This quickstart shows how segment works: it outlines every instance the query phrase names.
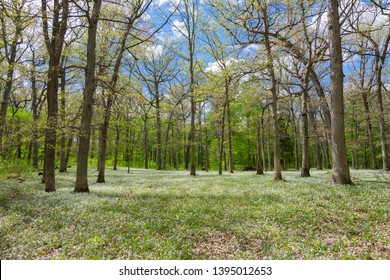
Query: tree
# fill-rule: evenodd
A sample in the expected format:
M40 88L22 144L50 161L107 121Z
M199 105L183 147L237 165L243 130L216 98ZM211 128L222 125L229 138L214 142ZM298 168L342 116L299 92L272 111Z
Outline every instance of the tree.
M30 62L28 74L27 74L29 82L31 83L31 110L33 121L32 133L31 138L31 152L32 166L37 169L39 165L39 142L40 120L41 113L45 102L46 95L45 94L46 89L45 85L47 79L43 80L44 76L44 72L41 68L46 64L45 54L40 50L40 45L36 42L31 42L29 45L30 58Z
M349 17L349 27L351 35L356 36L355 40L358 41L356 51L361 56L360 69L359 75L361 76L360 84L365 110L367 126L367 132L369 137L372 165L374 169L377 168L374 142L372 138L372 126L370 116L370 110L368 104L368 94L370 88L374 88L377 101L377 107L379 123L380 138L382 157L382 166L384 171L390 170L389 154L387 140L385 113L383 95L384 84L383 79L383 73L390 45L390 29L389 22L390 16L388 2L376 1L372 0L371 3L363 3L359 1L355 4L354 15L353 19ZM372 63L372 75L367 85L368 89L364 89L366 68L369 61Z
M233 135L231 111L230 105L234 97L234 92L237 87L236 85L239 81L242 74L243 69L241 69L237 66L240 62L228 46L220 37L223 37L222 30L219 30L210 24L204 28L203 32L207 40L206 39L208 53L216 60L214 66L218 67L212 70L218 72L215 73L217 81L222 81L223 92L221 127L221 137L219 163L219 174L222 175L222 158L224 151L225 117L227 122L228 145L229 157L229 172L234 173L233 144ZM212 71L208 71L210 76Z
M177 31L185 38L187 45L187 55L186 60L188 60L189 85L188 83L191 107L190 108L190 132L189 136L190 154L190 176L196 176L195 157L196 157L195 150L195 127L196 109L195 88L196 84L195 77L195 61L196 41L199 31L198 24L199 26L199 17L201 12L199 6L199 0L182 0L178 7L179 18L183 21L174 21L173 24ZM183 24L184 28L179 27Z
M30 19L26 14L25 9L27 5L27 0L17 1L12 1L8 0L6 1L1 1L0 6L0 19L1 29L0 34L3 46L1 52L1 54L7 63L6 76L3 94L1 95L0 118L0 156L3 156L3 135L6 122L6 116L14 80L15 67L22 57L27 48L23 46L22 33L30 25Z
M106 155L108 132L110 121L111 110L116 92L116 86L118 81L120 68L122 64L122 61L125 51L131 49L131 47L139 44L145 40L145 39L138 38L136 34L131 34L135 29L140 19L146 12L152 2L151 0L145 1L137 1L131 4L127 11L128 16L125 21L124 31L119 38L119 43L115 51L114 66L110 81L108 83L108 92L104 114L104 122L102 126L101 136L100 139L98 169L99 171L97 181L99 183L105 183L105 173ZM136 40L129 44L128 39L130 36Z
M85 74L85 82L83 106L79 136L79 141L78 158L76 180L74 192L89 192L88 181L87 177L88 173L88 156L90 144L91 125L93 110L93 103L96 86L95 67L96 69L96 40L99 18L102 4L102 0L93 0L94 4L92 10L88 3L86 11L75 2L74 3L83 11L85 11L85 15L87 18L88 27L87 52L87 62Z
M161 102L163 101L166 88L166 83L172 81L175 75L174 72L176 72L173 68L172 63L175 57L167 51L167 47L160 45L151 45L146 48L142 61L137 63L136 69L135 73L140 79L145 87L146 94L152 98L152 102L151 103L155 109L157 134L156 166L157 170L163 170L163 157L162 150L163 145L162 140L162 123ZM169 126L170 119L167 125Z
M257 44L264 47L264 55L266 59L267 72L270 84L269 88L272 95L272 102L271 109L272 109L274 149L274 180L282 180L281 166L280 161L281 160L279 127L278 120L278 97L277 76L275 72L275 53L274 46L280 44L280 42L285 42L284 38L288 37L290 29L297 24L294 10L288 1L279 3L280 2L243 1L245 2L219 1L216 3L209 1L210 6L213 6L215 17L219 18L221 23L230 35L231 34L239 44L246 46L252 44ZM278 22L283 16L285 15L286 22ZM288 13L293 16L287 16ZM280 34L286 35L280 37Z
M46 186L45 191L47 192L51 192L55 191L55 156L57 135L58 115L58 78L60 71L60 63L64 42L65 35L67 30L68 17L69 13L69 0L54 0L53 5L53 15L49 15L48 10L49 6L46 0L41 0L42 9L43 31L46 46L49 56L49 65L47 83L47 107L48 111L47 116L47 124L45 140L44 178ZM49 19L52 19L51 25L49 29ZM51 27L51 36L48 34Z
M330 67L331 74L330 87L331 94L332 140L332 157L333 161L332 176L333 183L338 184L352 184L348 163L345 137L344 114L343 77L343 73L342 64L343 66L340 28L339 15L339 5L338 0L328 0L328 21L329 43Z

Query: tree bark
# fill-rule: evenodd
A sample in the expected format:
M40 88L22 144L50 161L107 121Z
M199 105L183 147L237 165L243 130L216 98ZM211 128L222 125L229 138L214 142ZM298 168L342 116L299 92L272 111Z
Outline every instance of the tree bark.
M101 130L99 145L98 160L98 172L97 183L105 183L105 171L106 159L107 149L108 133L111 114L111 110L113 102L113 96L108 96L107 101L104 112L104 121L102 125ZM111 93L108 94L111 95Z
M230 104L229 91L228 94L226 102L227 117L228 131L228 136L229 154L229 173L234 173L234 169L233 150L233 139L232 141L233 136L231 120Z
M206 122L206 113L204 110L204 118L205 136L205 172L209 172L209 145L208 130Z
M280 141L278 119L278 114L277 103L278 99L277 92L277 83L275 75L273 57L269 35L269 27L267 10L264 7L262 11L263 12L264 24L264 38L267 55L267 68L271 81L272 105L272 111L274 139L274 180L283 180L282 175L281 169L280 154Z
M198 133L198 147L197 151L198 155L197 157L198 161L198 169L202 169L204 165L203 164L203 136L202 129L203 131L202 124L202 116L203 112L202 108L202 104L203 103L199 102L198 117L198 128L199 126Z
M376 169L378 168L376 156L376 152L374 140L372 125L368 100L367 92L364 91L362 94L363 101L365 112L366 126L370 149L371 159L371 163L372 169Z
M290 94L290 99L291 107L290 112L291 110L291 120L293 128L294 136L294 160L295 170L299 170L299 139L297 123L295 114L294 109L293 99L291 95Z
M331 140L331 114L329 106L327 101L326 98L324 90L313 67L311 67L310 70L310 76L311 80L313 83L317 93L320 99L320 104L324 117L324 122L326 130L326 136L329 141Z
M99 171L97 179L97 183L105 183L105 173L106 157L109 125L110 125L111 110L114 103L114 97L119 74L120 67L122 62L123 55L126 49L126 45L127 39L133 26L134 20L133 18L136 17L137 13L131 16L126 26L125 32L120 40L120 44L118 49L116 52L116 58L113 73L109 85L109 91L106 105L104 113L104 121L102 129L101 140L99 147L99 164L98 169Z
M31 77L30 79L31 83L32 95L32 111L33 121L34 125L32 135L32 164L33 168L38 168L39 162L39 148L38 139L39 135L38 124L39 117L38 108L38 98L37 87L36 72L35 57L35 53L36 52L32 51L32 56L33 54L32 61Z
M309 114L310 120L310 121L312 125L316 141L316 166L317 170L323 170L322 165L321 146L321 141L320 134L319 134L316 120L315 115L314 109L311 106Z
M262 166L263 164L263 169L267 170L266 164L265 151L265 134L264 119L264 115L265 107L262 112L261 119L261 153L263 161Z
M370 151L371 157L371 163L372 169L378 169L376 155L374 138L373 133L372 124L368 99L368 90L366 90L365 85L366 65L367 61L366 63L365 55L363 54L364 50L363 46L361 46L361 50L362 54L361 54L359 78L360 78L360 89L362 92L363 105L364 105L366 125L367 135L369 142ZM366 168L366 161L364 158L364 168ZM363 155L366 155L365 151Z
M330 65L331 77L330 81L331 101L332 155L333 162L332 177L334 184L352 184L348 163L345 136L344 113L343 78L341 38L340 31L339 12L338 10L339 4L338 0L328 0L327 4L328 8L328 27L329 43Z
M73 144L73 135L69 135L71 136L68 138L66 150L64 163L68 168L69 161L71 150L71 148Z
M256 151L257 151L256 155L257 155L256 159L257 163L257 175L262 175L264 174L263 165L262 148L261 123L261 118L258 118L256 124L256 140L257 147Z
M19 44L21 43L20 38L23 29L22 24L22 10L25 4L24 1L18 9L17 9L15 18L13 23L16 27L12 40L8 45L6 41L7 39L7 34L3 34L5 42L4 43L4 48L8 51L5 53L9 54L4 58L7 62L7 73L6 80L4 88L4 92L2 96L0 108L0 156L4 158L3 143L3 139L4 131L6 123L6 117L14 79L15 66L17 58L17 49ZM6 28L5 23L2 21L3 26L1 27L5 32ZM4 6L1 8L5 8Z
M309 75L311 66L310 62L307 66L306 73L304 79L302 80L303 84L302 108L302 164L301 177L310 177L310 173L309 152L309 139L308 116L308 108L309 92L308 94L309 86Z
M167 157L169 145L168 140L169 142L169 136L171 129L171 122L173 115L173 110L169 115L167 123L167 127L165 133L164 147L162 159L162 169L165 170L167 169L167 162L168 158Z
M157 135L157 143L156 160L157 170L162 170L162 123L161 116L160 99L159 86L157 82L156 81L155 85L156 109L156 115Z
M268 127L267 132L267 152L268 170L271 171L272 169L271 151L271 128L270 111L267 118Z
M191 131L190 129L191 138L189 139L190 143L191 156L190 157L190 173L191 177L196 175L195 162L195 120L196 106L194 93L194 79L193 58L191 58L190 67L190 73L191 81L190 85L191 113Z
M65 35L67 27L67 23L69 10L69 4L67 0L63 0L60 5L56 0L53 15L52 37L50 39L48 33L49 31L48 26L47 5L46 0L42 0L43 30L45 41L50 58L49 65L47 88L47 124L45 139L45 170L44 174L45 178L45 192L53 192L56 190L55 183L55 166L56 146L58 119L58 78L60 71L60 65L61 55L63 48ZM62 17L60 20L60 9L62 9Z
M120 132L119 125L117 124L115 125L116 135L114 151L114 160L113 169L116 170L117 170L118 160L119 149L120 139Z
M385 172L390 170L390 162L387 146L387 138L386 131L385 116L383 104L382 89L382 76L383 66L385 62L386 50L385 50L383 55L379 59L379 52L377 52L375 60L376 60L375 64L376 64L375 68L376 78L376 89L377 103L379 114L379 120L380 136L382 156L382 168ZM387 41L387 47L389 44ZM390 34L389 37L390 39Z
M223 171L223 166L222 168L224 152L224 145L225 137L224 139L225 133L225 120L226 104L226 100L223 105L222 111L221 124L220 141L219 140L220 145L219 150L219 163L218 161L219 167L219 175L222 175Z
M81 124L80 129L78 157L78 162L76 175L75 192L89 192L88 179L88 156L90 144L91 128L91 124L93 112L93 100L97 85L95 76L96 60L96 46L97 30L100 13L102 2L102 0L94 0L92 15L90 18L88 14L88 38L87 59L87 63L85 81L84 99L83 103Z
M145 114L144 121L144 127L143 125L144 131L144 141L143 145L144 151L144 168L147 169L149 168L149 157L148 140L148 130L147 121L147 117Z
M61 78L60 89L60 99L61 111L60 109L61 117L61 130L60 151L60 163L59 172L62 173L67 172L67 163L65 162L66 144L66 133L65 129L66 115L66 100L65 96L66 84L66 75L65 66L66 60L64 56L61 59L61 67L60 74Z

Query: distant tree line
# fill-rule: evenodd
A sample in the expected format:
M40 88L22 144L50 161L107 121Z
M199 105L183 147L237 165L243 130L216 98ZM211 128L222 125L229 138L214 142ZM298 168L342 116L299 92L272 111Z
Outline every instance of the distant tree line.
M259 175L272 170L275 180L283 180L283 171L289 169L301 170L301 177L310 177L310 169L332 169L333 183L353 185L348 168L390 170L389 156L390 90L389 85L390 1L337 0L251 1L203 1L197 0L167 1L138 0L92 1L57 0L5 0L0 2L0 154L2 166L24 164L43 171L46 192L56 191L55 171L66 172L70 165L77 166L75 192L88 192L88 168L98 168L97 183L105 183L105 168L130 167L189 170L190 175L196 175L198 170L218 170L219 174L241 170L254 170Z

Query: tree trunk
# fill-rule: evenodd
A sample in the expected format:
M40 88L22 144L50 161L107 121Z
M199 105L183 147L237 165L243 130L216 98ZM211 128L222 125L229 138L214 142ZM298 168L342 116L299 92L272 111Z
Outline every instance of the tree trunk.
M45 41L50 58L49 62L49 66L47 86L47 124L45 139L45 154L44 163L45 170L44 174L45 178L45 192L53 192L56 190L55 183L55 166L56 146L58 119L58 78L60 71L60 63L61 57L67 25L69 3L66 0L62 1L61 5L57 5L54 10L52 34L52 38L50 40L48 33L48 28L47 5L46 1L42 0L43 30ZM60 6L62 9L62 19L60 19Z
M72 135L68 138L67 145L65 156L65 160L64 162L67 167L68 167L69 160L71 151L71 149L73 142L73 135Z
M372 169L376 169L378 168L376 156L376 152L374 140L372 125L371 120L370 111L369 107L368 100L367 92L363 92L362 96L363 98L363 102L365 110L365 114L366 124L367 134L369 142L371 158L371 163Z
M382 155L382 168L385 172L390 170L390 165L389 160L390 162L387 146L387 140L386 131L385 116L383 104L382 89L382 73L384 62L385 64L384 58L385 54L383 54L381 61L377 55L376 59L376 65L375 69L376 77L376 89L377 103L379 114L379 120L380 136ZM378 54L379 56L379 51Z
M263 165L263 169L267 170L266 164L265 153L265 135L264 120L263 115L265 108L264 108L262 112L261 119L261 154L263 162L262 165Z
M331 166L330 159L329 146L328 141L326 138L325 141L323 143L322 147L323 151L323 155L325 162L324 166L325 166L326 169L330 169L332 168Z
M326 130L326 136L329 141L331 141L331 115L328 103L327 102L325 94L321 84L315 71L312 66L310 69L310 77L313 83L317 93L320 99L321 104L320 104L324 117L324 122Z
M116 135L114 151L114 164L113 169L116 170L117 170L118 158L119 149L120 139L120 132L119 125L117 124L115 125L116 131Z
M108 131L110 123L110 119L111 111L114 101L114 93L116 89L116 85L118 80L118 76L123 55L126 49L126 44L130 31L133 26L132 16L127 24L125 32L121 39L121 43L116 53L116 59L113 74L112 74L109 86L109 92L106 105L103 125L100 144L99 149L99 164L98 168L99 172L98 174L97 183L105 183L105 172L106 158L108 135Z
M190 131L187 137L185 134L185 138L184 155L184 162L185 170L189 170L190 163L190 159L191 141L191 133Z
M267 152L268 166L268 170L272 170L271 152L271 134L270 136L271 128L271 122L270 117L268 114L267 124L268 122L267 139Z
M263 165L262 149L261 132L261 120L262 119L258 118L256 124L256 136L257 142L256 140L257 147L256 151L257 151L256 155L257 155L256 159L257 165L257 175L262 175L264 174Z
M232 139L233 137L231 119L230 104L229 95L227 96L226 105L227 114L228 130L228 136L229 154L229 173L234 173L234 169L233 152L233 144Z
M38 168L39 162L39 151L38 136L39 138L38 123L39 118L38 109L38 98L36 82L35 55L34 51L32 51L33 58L32 59L33 63L31 71L31 78L32 100L32 109L33 121L34 127L33 125L32 140L32 164L33 168Z
M55 165L56 135L56 131L58 123L58 98L57 94L58 88L58 75L59 71L58 66L54 60L53 62L49 63L49 69L51 69L48 74L47 102L48 111L47 118L47 124L45 140L45 185L46 183L45 192L53 192L56 190L55 185Z
M223 161L223 157L225 152L224 149L224 144L225 138L224 140L225 132L225 120L226 104L226 100L223 105L222 111L221 124L220 140L219 143L220 143L219 150L219 175L222 175L223 171L223 166L222 168Z
M164 147L162 159L162 169L165 170L167 169L167 160L169 145L168 140L169 142L169 135L171 128L171 120L173 116L173 110L169 115L167 123L167 127L165 133Z
M60 162L59 171L60 173L64 173L67 172L67 165L65 161L66 147L66 135L64 131L61 133L60 148Z
M333 164L332 175L334 184L352 184L348 163L345 137L344 114L343 79L341 37L340 32L339 13L338 9L339 5L338 0L328 0L328 25L329 39L330 69L331 73L330 86L331 98L332 150L332 156Z
M89 192L88 181L88 156L90 144L91 128L91 124L93 112L93 100L97 85L95 76L96 60L96 42L98 22L101 8L102 0L95 0L91 18L89 18L88 35L87 62L85 84L84 97L80 130L77 171L76 175L75 192Z
M364 164L363 168L365 169L368 169L369 168L367 156L367 145L366 141L364 141L363 154L363 166Z
M204 123L205 131L205 171L208 172L209 172L209 146L208 141L209 143L208 134L208 130L206 124L206 117L204 117L205 119L205 125Z
M192 87L191 92L191 128L190 132L191 138L189 139L190 143L190 149L191 153L190 158L190 174L191 176L195 176L196 175L195 162L195 115L196 107L194 95L194 88L193 90L194 85L192 82L191 87ZM193 75L194 74L190 75L193 76Z
M179 159L179 165L180 163L180 152L181 148L179 144L179 146L176 150L176 148L173 144L172 147L172 160L173 166L177 171L178 167L178 160L176 159ZM172 125L172 139L174 139L174 129ZM178 156L175 155L178 154ZM178 151L177 153L175 152ZM179 133L178 134L179 136Z
M157 141L156 160L157 170L162 170L162 125L160 107L160 97L159 90L157 82L155 85L156 101L156 115L157 135Z
M3 140L4 130L6 123L6 118L9 101L12 89L13 82L14 68L14 62L12 62L12 63L8 70L4 93L2 98L0 110L0 156L4 156L3 153ZM16 54L16 48L15 50L15 56Z
M8 106L13 84L17 52L18 46L21 42L20 37L23 29L21 25L21 15L23 7L25 4L24 2L16 12L15 20L13 23L16 27L15 32L13 35L12 41L10 42L9 47L6 58L8 64L7 67L7 74L5 82L4 92L2 96L0 110L0 157L4 156L3 145L3 139L4 131L6 123L6 118ZM7 26L3 26L4 30ZM9 38L5 38L5 40ZM6 36L6 34L3 35Z
M66 145L66 134L65 130L66 116L66 100L65 96L66 84L65 57L63 56L61 60L61 70L60 74L61 78L60 89L60 96L61 100L60 101L61 109L60 114L61 112L61 130L60 151L60 163L59 172L62 173L67 172L67 165L65 161Z
M251 135L250 130L250 125L249 116L247 116L246 119L246 131L247 149L247 153L246 166L252 166L257 165L257 160L254 161L256 162L252 164L252 151L250 135ZM257 132L256 133L256 137L258 137Z
M98 172L97 183L105 183L105 172L106 160L107 148L108 134L111 112L111 110L113 102L113 98L111 95L111 90L107 98L107 102L105 106L104 115L104 121L102 125L101 130L99 145L98 160Z
M269 30L268 16L265 8L263 8L264 27L265 33L264 37L265 41L265 45L267 54L267 68L271 81L272 105L272 111L274 139L274 180L283 180L282 175L281 169L280 154L280 140L279 131L277 101L278 101L277 90L277 83L274 70L274 65L270 39L268 34Z
M322 164L321 147L321 143L320 136L318 131L317 124L313 108L311 108L309 113L310 121L312 124L314 133L316 140L316 166L317 170L322 170Z
M225 172L228 171L227 159L227 155L225 150L223 153L224 170Z
M202 108L202 104L203 103L199 102L198 115L197 113L198 119L198 128L199 126L198 133L198 143L197 155L198 153L197 160L198 164L197 162L198 169L202 169L204 165L203 164L203 142L202 123L202 116L203 112Z
M144 141L143 145L144 151L144 168L147 169L149 168L149 164L148 166L149 161L149 157L148 140L148 130L147 121L147 117L145 114L144 119Z
M307 67L305 76L302 82L303 82L303 86L302 107L302 117L301 115L302 121L302 164L301 177L310 177L309 153L309 139L308 116L308 103L309 97L308 93L309 87L309 69L311 68L311 64L309 63Z
M369 141L370 152L371 156L371 161L372 169L378 169L376 155L374 138L373 133L370 112L368 97L369 90L366 90L365 85L366 68L366 64L367 62L365 58L364 51L365 51L363 45L361 47L361 52L360 69L359 73L360 85L360 89L362 93L362 96L365 113L366 127L367 133L367 137ZM366 152L364 148L364 168L366 168Z
M295 116L295 114L293 105L293 100L290 94L291 110L291 119L293 127L294 135L294 160L295 170L299 170L299 139L297 123Z
M129 125L128 124L126 131L126 145L124 158L127 166L127 171L128 175L130 173L131 159L131 154L132 139L132 135L131 130Z

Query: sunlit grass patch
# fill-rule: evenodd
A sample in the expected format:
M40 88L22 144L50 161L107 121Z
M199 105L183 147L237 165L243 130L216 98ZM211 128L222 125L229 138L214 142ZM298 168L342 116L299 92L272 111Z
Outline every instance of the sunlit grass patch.
M38 176L31 174L22 182L12 179L0 182L0 258L5 259L390 259L390 185L386 183L387 175L378 171L352 171L356 186L335 186L330 184L331 171L312 171L312 178L301 178L296 171L283 172L285 182L274 182L271 171L264 176L257 176L252 172L239 172L218 176L216 172L198 172L197 177L190 177L186 171L162 171L134 169L128 175L125 169L107 171L106 184L96 184L96 170L90 170L90 194L77 194L73 192L75 172L72 168L68 174L57 174L57 192L46 194Z

